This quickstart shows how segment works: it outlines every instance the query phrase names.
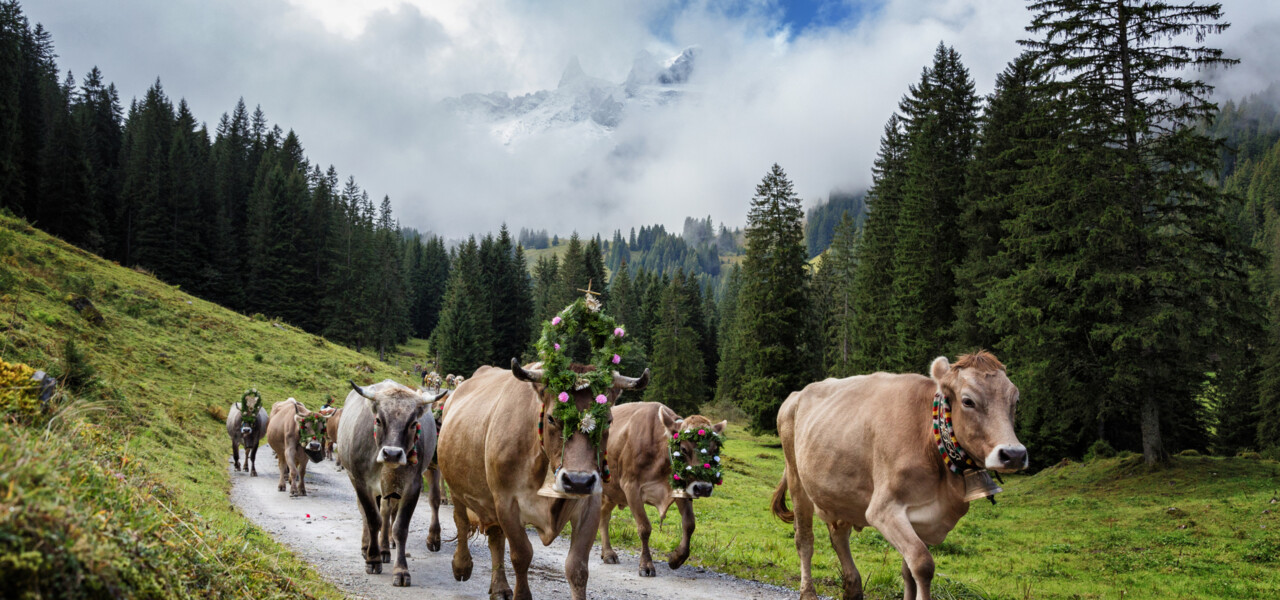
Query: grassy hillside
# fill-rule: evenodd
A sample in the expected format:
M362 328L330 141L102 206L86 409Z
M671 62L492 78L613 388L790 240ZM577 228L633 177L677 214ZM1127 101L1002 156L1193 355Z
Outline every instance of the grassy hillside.
M1006 599L1129 599L1280 598L1280 463L1264 460L1180 457L1168 468L1151 472L1133 456L1052 467L1033 476L1008 477L996 505L977 501L944 544L932 549L937 563L936 597ZM694 502L698 521L690 563L781 585L798 587L799 573L792 528L772 517L767 506L784 466L777 437L750 435L737 426L731 427L724 455L728 473L713 497ZM901 598L900 556L877 532L870 529L854 534L851 546L870 600ZM815 522L814 572L819 594L839 596L839 565L820 521ZM680 522L677 514L658 530L655 511L649 510L656 527L651 539L656 562L678 543ZM614 543L637 548L635 529L627 511L621 509L613 514Z
M327 393L344 397L348 377L366 383L396 375L388 366L279 322L238 314L190 296L147 275L89 255L6 215L0 219L0 359L56 373L74 372L81 381L45 409L0 402L0 598L59 597L85 590L126 597L340 597L334 588L242 517L227 501L229 444L224 423L226 409L248 386L257 386L267 404L292 396L315 408ZM65 343L72 339L85 358L76 362ZM273 460L265 444L259 459Z

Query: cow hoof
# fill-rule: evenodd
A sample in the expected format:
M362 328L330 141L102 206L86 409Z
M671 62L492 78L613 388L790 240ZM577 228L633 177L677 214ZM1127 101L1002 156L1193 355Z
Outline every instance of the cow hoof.
M278 491L281 492L285 492L286 490L285 486L284 485L280 485L279 487L278 485Z
M609 551L607 552L602 552L601 558L604 564L619 564L619 560L616 552Z
M508 589L492 591L490 593L490 600L512 600L514 596L512 590Z
M670 569L675 570L679 568L684 564L688 557L687 553L682 556L676 553L672 553L668 558L668 564Z
M391 561L391 553L388 551L382 551L381 554L381 562L388 565Z
M250 476L253 477L257 477L258 475L255 468L255 470L250 471Z
M644 577L656 577L656 570L651 563L648 565L641 565L639 569L639 576Z
M426 545L427 549L431 552L439 552L442 547L441 541L438 536L434 538L430 536L427 538Z
M453 567L453 574L456 581L468 581L472 573L472 565L469 560L468 562L464 567L460 567L455 564Z
M396 573L393 578L393 586L400 587L410 587L411 575L407 572L402 573Z
M378 561L366 562L366 574L382 574L382 563Z

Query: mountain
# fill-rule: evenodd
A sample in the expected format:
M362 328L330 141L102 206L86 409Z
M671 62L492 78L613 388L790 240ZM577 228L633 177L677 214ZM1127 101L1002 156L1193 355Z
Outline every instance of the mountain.
M695 69L698 47L690 47L662 62L644 50L638 54L625 81L615 83L585 74L576 56L569 61L555 90L542 90L514 97L505 92L473 93L443 100L444 107L462 118L486 129L505 146L517 143L524 138L555 130L575 130L576 135L599 139L607 137L631 113L677 102L686 92L687 84Z

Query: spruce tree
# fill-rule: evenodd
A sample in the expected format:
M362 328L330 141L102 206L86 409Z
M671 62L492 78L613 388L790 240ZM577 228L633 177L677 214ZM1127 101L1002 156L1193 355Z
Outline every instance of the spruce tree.
M745 361L745 384L739 401L749 417L749 426L754 432L776 431L776 412L787 395L808 383L808 362L812 352L807 337L809 314L807 292L806 251L803 240L801 203L782 168L775 163L757 187L748 216L746 257L743 261L740 322Z
M1097 433L1080 435L1079 426L1095 420L1098 432L1118 432L1116 443L1138 438L1147 463L1164 460L1170 447L1204 447L1203 408L1194 400L1209 367L1207 351L1221 343L1216 334L1242 289L1244 257L1227 232L1223 196L1210 180L1217 171L1218 145L1195 127L1216 109L1208 99L1212 87L1185 74L1231 63L1217 49L1180 43L1224 30L1220 5L1050 0L1030 5L1036 14L1029 30L1041 37L1024 43L1053 74L1054 116L1065 130L1037 152L1029 179L1014 208L1015 220L1004 244L1013 264L1026 265L994 285L979 314L993 322L1016 361L1024 398L1038 398L1027 409L1035 416L1022 426L1055 452L1076 452Z
M918 84L912 86L900 104L909 141L893 257L893 301L891 312L895 327L894 369L918 372L947 346L952 327L956 284L953 270L962 258L963 248L959 242L957 217L966 185L965 177L976 134L977 102L973 83L955 50L939 43L932 66L925 69Z
M448 282L439 323L432 337L432 345L440 355L442 372L469 376L491 356L493 335L488 303L484 296L485 292L479 248L473 235L458 250Z
M694 306L691 307L684 274L678 270L661 294L658 316L651 333L653 347L651 367L654 379L645 391L645 400L664 403L678 414L687 415L695 413L704 399L704 364L699 344L699 336L694 322Z
M893 271L896 234L906 174L906 158L909 142L900 117L895 114L886 123L873 169L873 184L867 195L868 214L857 256L859 267L854 276L854 296L853 313L859 316L853 327L855 337L853 372L864 373L891 369L897 365L890 356L896 347L896 332L892 309L895 301L893 281Z
M828 293L825 313L821 315L825 347L823 364L826 376L845 377L856 374L854 363L856 348L855 325L858 319L854 311L855 301L854 281L857 268L857 256L859 232L852 217L845 211L835 229L831 245L823 257L816 280L820 277L826 280Z
M739 316L740 312L741 266L736 263L726 277L723 296L720 301L717 333L717 348L718 360L715 398L717 402L737 404L745 379L745 373Z

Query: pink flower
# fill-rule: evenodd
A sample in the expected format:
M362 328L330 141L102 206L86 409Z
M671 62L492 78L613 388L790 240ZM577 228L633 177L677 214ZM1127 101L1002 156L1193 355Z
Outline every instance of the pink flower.
M700 429L697 433L700 437L701 436L705 435L705 431L704 429Z
M620 327L616 328L615 328L614 332L613 332L615 336L620 338L625 336L625 331Z
M607 397L603 394L599 394L595 399L598 404L604 404L608 402L608 401Z
M704 463L703 468L708 469L710 468L710 464L708 463Z
M679 438L679 433L675 433L672 437L673 440L678 440Z
M569 398L569 396L567 392L561 392L558 396L558 400L563 403L563 402L567 402Z
M554 348L557 352L558 351L561 349L561 345L557 343L554 344Z
M676 474L672 476L675 480L679 480L682 478L677 474Z
M562 321L561 317L557 316L552 319L552 322L551 322L553 326L558 326Z
M614 364L618 364L621 362L621 358L618 354L614 354L612 358L612 363Z

